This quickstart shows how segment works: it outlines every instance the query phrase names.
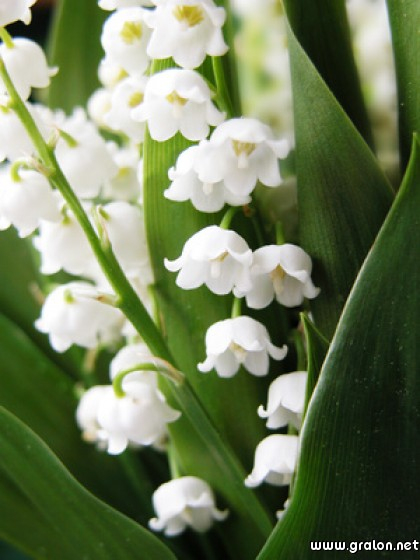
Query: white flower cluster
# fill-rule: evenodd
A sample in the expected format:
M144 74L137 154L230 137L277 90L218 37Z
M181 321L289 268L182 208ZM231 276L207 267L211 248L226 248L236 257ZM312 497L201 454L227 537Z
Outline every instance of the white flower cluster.
M102 87L91 96L87 112L77 107L70 116L29 102L32 88L46 87L58 69L50 68L40 47L27 39L11 38L3 28L0 56L15 87L99 237L106 240L130 283L147 308L151 308L147 288L153 281L143 224L141 145L147 128L153 140L163 142L179 133L195 144L181 153L168 173L170 183L164 196L175 203L189 201L199 211L209 213L250 204L258 184L270 189L282 187L279 160L288 156L289 142L276 139L270 127L254 118L227 118L213 101L213 89L197 70L207 56L220 57L228 51L221 31L227 14L211 0L98 0L101 8L112 11L104 25L101 40L105 55L98 69ZM149 352L115 304L117 300L72 209L47 180L49 172L38 161L36 151L10 103L7 83L0 84L0 230L14 225L22 238L33 234L33 244L39 252L42 274L51 275L61 271L73 277L67 284L57 286L47 295L35 327L49 336L52 347L62 353L74 344L90 349L124 343L110 365L110 381L124 373L119 393L113 384L92 386L81 397L76 416L85 441L93 442L111 454L121 454L128 446L165 448L168 424L177 420L180 413L170 407L157 387L156 372L140 370L154 359ZM205 227L187 240L178 259L164 261L168 270L178 272L176 284L187 291L203 285L216 294L243 298L248 308L260 310L275 300L285 307L296 307L319 294L311 279L312 260L300 247L288 243L262 246L253 251L244 238L224 224ZM264 324L246 315L237 314L209 326L206 336L206 357L197 367L203 373L214 369L220 377L231 378L243 367L254 376L267 376L271 359L283 360L288 347L274 345ZM213 493L205 481L187 475L164 484L154 495L155 518L150 521L151 528L176 536L188 526L203 532L228 514L216 508ZM268 437L257 448L254 469L245 482L251 488L265 480L274 484L289 484L297 462L298 436L276 434ZM297 372L280 376L270 387L267 409L258 409L270 428L281 428L289 423L298 430L303 412L305 373ZM29 21L31 0L0 1L0 26L20 19ZM177 66L150 76L151 60L172 58ZM120 136L120 144L105 141L99 129L106 128Z

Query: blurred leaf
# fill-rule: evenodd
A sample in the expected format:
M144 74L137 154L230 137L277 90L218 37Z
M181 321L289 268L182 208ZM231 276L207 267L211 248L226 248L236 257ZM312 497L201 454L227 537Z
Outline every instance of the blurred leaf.
M99 40L104 20L109 14L98 7L97 2L90 0L59 0L55 9L49 44L49 63L59 67L59 72L52 80L48 93L48 105L53 108L60 108L69 113L74 107L79 105L84 106L91 93L100 86L97 75L98 64L104 53Z
M310 304L315 323L321 332L328 338L332 337L344 304L359 269L383 221L392 200L392 190L369 149L331 93L289 28L289 43L294 101L296 139L296 156L301 244L314 260L314 281L321 289L321 294Z
M420 133L420 7L420 2L416 0L387 0L396 68L399 105L400 147L402 163L402 169L406 166L409 156L413 132Z
M76 425L75 418L76 401L73 382L50 361L27 337L19 328L0 314L0 350L1 380L0 405L5 407L34 430L48 445L78 480L97 495L119 509L145 523L151 512L150 498L153 491L152 481L144 475L142 480L141 462L137 466L137 475L141 490L127 480L124 462L128 459L111 457L104 453L98 453L93 446L82 442L80 432Z
M297 38L321 76L345 111L368 144L373 145L372 133L363 97L358 74L353 54L350 32L346 13L345 0L285 0L287 15L291 26Z
M420 517L420 488L418 482L420 463L420 385L418 351L420 304L419 290L420 274L418 259L420 243L419 209L420 205L420 146L416 141L408 170L399 194L357 279L339 324L308 411L302 434L302 447L294 495L290 506L258 559L299 560L325 556L310 551L310 541L357 541L408 542L418 538L418 521ZM418 557L418 551L404 551L401 558L413 559ZM395 552L381 555L388 558L400 558Z
M169 560L175 558L168 548L149 532L93 496L75 480L38 436L5 409L0 408L0 486L4 488L8 483L11 490L8 494L1 492L2 514L0 521L0 534L28 552L36 558L71 560L75 558L125 560L138 557L139 551L151 560ZM13 518L6 514L10 505L13 510L13 493L21 496L31 514L19 515Z

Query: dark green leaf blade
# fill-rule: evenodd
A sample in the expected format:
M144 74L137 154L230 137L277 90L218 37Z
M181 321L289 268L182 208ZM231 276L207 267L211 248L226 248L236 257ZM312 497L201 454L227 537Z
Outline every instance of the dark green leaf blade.
M413 132L420 133L420 2L416 0L387 0L388 10L392 35L397 79L399 106L400 146L402 169L406 166L409 156Z
M60 0L54 12L54 18L49 41L49 60L51 64L59 67L59 72L52 80L48 93L48 105L53 108L60 108L69 113L76 106L84 106L91 93L99 86L97 71L99 62L103 55L103 51L99 40L103 22L109 14L98 7L97 2L90 0Z
M296 139L296 153L301 241L303 247L314 259L314 281L321 289L321 293L312 303L311 307L317 327L328 338L332 337L344 304L359 269L384 219L392 201L392 190L369 149L323 81L296 38L293 32L289 27L289 43L294 101Z
M288 18L295 35L322 77L354 124L369 145L374 145L368 116L363 97L358 74L352 50L350 31L346 15L345 0L285 0L285 4Z
M151 495L154 489L138 469L137 476L142 490L141 495L127 479L123 458L110 457L105 453L99 453L94 447L83 442L75 420L76 399L74 393L74 383L15 325L0 313L0 345L1 381L0 404L6 408L34 430L48 445L75 477L91 491L125 513L135 517L146 523L151 513ZM132 502L136 495L136 503Z
M146 530L96 498L84 489L69 473L38 436L4 408L0 408L0 423L2 428L0 434L0 478L2 482L7 480L22 492L32 505L34 514L37 510L50 532L50 539L43 543L42 550L36 549L31 551L34 557L69 560L84 558L93 560L138 558L140 553L149 560L170 560L175 558L168 548ZM0 532L5 531L0 520ZM25 535L21 534L21 541L25 542ZM15 519L15 524L19 526L19 519Z
M318 330L309 318L305 315L302 315L302 320L305 336L307 349L308 363L307 367L308 373L308 379L306 388L305 405L305 410L306 410L313 392L318 381L322 366L329 347L328 342Z
M420 307L419 287L420 273L418 258L420 243L420 225L418 209L420 205L420 147L416 139L410 165L398 197L361 271L339 324L308 411L302 438L302 448L296 484L291 505L259 558L281 560L323 557L322 553L310 551L310 541L370 541L374 539L384 542L412 541L418 537L418 521L420 517L420 488L417 481L420 464L420 402L419 351L418 343ZM401 557L413 559L419 555L412 546L411 551L405 550ZM400 558L394 551L383 557Z

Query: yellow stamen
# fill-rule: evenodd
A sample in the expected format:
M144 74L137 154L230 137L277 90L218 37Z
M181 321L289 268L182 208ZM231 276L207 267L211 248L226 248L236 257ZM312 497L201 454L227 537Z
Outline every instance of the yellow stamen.
M188 99L182 97L175 91L172 92L166 96L166 98L171 104L183 106L187 103Z
M193 27L197 25L203 21L204 17L203 11L201 7L197 5L189 6L183 5L174 7L173 13L176 19L182 23L186 23L189 27Z
M248 156L255 150L256 146L256 144L252 143L243 142L235 140L232 140L232 144L235 154L239 157L243 154L247 155Z
M144 97L143 93L139 92L136 92L132 94L129 99L128 102L129 107L133 108L139 105L143 102Z
M137 41L141 39L142 35L142 26L141 22L128 21L124 23L124 24L120 32L120 35L123 41L128 44L132 44Z

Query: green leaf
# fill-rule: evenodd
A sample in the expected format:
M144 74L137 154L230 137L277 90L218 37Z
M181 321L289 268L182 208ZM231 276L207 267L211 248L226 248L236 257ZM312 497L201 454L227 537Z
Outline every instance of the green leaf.
M400 192L358 277L340 321L309 408L303 430L301 454L293 499L289 508L258 559L295 560L328 556L310 550L310 541L369 541L396 542L418 540L418 521L420 517L420 488L417 481L420 464L420 384L418 356L418 340L420 311L418 251L420 244L420 225L418 211L420 204L420 147L416 139L411 161ZM418 557L413 548L400 556L411 560ZM393 552L383 557L401 558Z
M36 558L72 560L76 558L84 558L93 560L138 558L140 553L150 560L169 560L175 558L171 552L150 533L134 522L94 497L75 480L39 437L14 416L0 407L0 487L11 489L6 495L2 492L0 498L2 513L0 521L0 535L7 539L11 524L17 528L14 533L15 543ZM7 514L9 506L13 509L12 494L19 495L26 502L28 510L32 515L11 517Z
M344 304L359 269L383 221L392 201L392 190L369 149L307 56L289 27L289 43L294 101L296 140L296 158L301 244L314 260L314 281L321 289L321 293L310 305L317 327L329 339L333 334Z
M346 13L345 0L285 0L285 4L289 21L294 32L301 45L336 98L366 141L369 145L373 145L373 139L367 112L364 102L359 78L353 54L350 31Z
M100 42L100 38L103 22L109 14L98 7L97 3L92 0L60 0L54 12L54 17L49 44L49 60L51 64L59 67L59 72L52 80L48 93L48 105L53 108L60 108L69 113L76 106L84 106L91 93L99 86L97 71L98 65L104 54Z
M400 135L400 146L402 169L404 169L409 157L413 132L420 133L420 59L419 55L420 49L420 3L416 0L387 0L388 10L391 28L396 69L399 104L398 103Z
M74 393L74 383L15 325L0 314L0 348L1 380L0 405L6 408L34 430L48 445L78 480L98 496L124 512L146 523L151 513L151 495L154 489L152 483L143 472L140 461L136 466L137 484L127 479L127 462L130 458L126 454L120 458L111 457L104 453L98 453L93 446L82 442L80 432L76 425L75 418L76 399ZM132 496L136 497L135 503Z

